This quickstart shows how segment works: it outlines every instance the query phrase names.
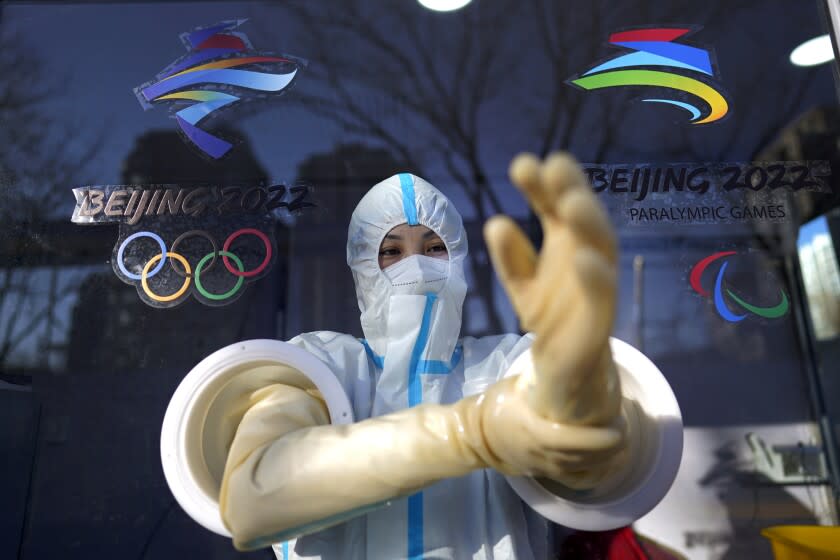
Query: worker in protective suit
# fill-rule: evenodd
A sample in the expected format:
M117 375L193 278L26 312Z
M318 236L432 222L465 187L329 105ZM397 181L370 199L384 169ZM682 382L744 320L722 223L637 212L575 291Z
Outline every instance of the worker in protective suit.
M411 174L398 174L372 187L355 209L348 229L347 260L353 273L365 339L327 331L305 333L290 341L315 355L331 369L349 395L357 422L332 426L324 401L316 391L280 384L267 386L250 395L227 458L220 496L220 513L238 549L252 549L280 542L274 549L284 558L333 558L347 560L417 558L464 559L541 559L553 556L549 523L522 503L502 475L545 476L573 488L593 488L614 468L622 449L621 391L608 344L615 308L616 243L608 221L576 163L567 155L553 155L544 162L523 154L511 166L511 180L525 193L543 225L544 243L539 256L511 219L496 216L486 224L485 235L493 262L527 334L459 339L463 302L468 288L463 274L468 240L459 214L449 200L428 182ZM536 373L502 379L514 359L530 348Z

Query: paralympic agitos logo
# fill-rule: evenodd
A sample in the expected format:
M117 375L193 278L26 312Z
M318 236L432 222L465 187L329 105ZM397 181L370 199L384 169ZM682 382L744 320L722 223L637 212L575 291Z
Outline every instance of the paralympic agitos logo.
M783 289L779 288L778 303L770 306L759 306L747 301L744 297L738 295L727 283L726 274L730 259L735 257L739 254L734 251L721 251L705 257L694 265L690 273L689 282L695 292L704 297L713 299L715 309L722 318L729 322L740 322L752 315L767 319L776 319L786 315L789 309L789 300ZM718 265L711 292L704 287L704 272L714 264Z
M585 90L592 90L625 86L642 86L651 88L655 92L662 92L663 96L647 97L642 102L665 104L681 108L690 114L689 122L696 125L712 123L721 119L728 113L729 104L719 85L714 79L716 75L709 51L697 47L675 42L696 29L667 27L663 28L637 28L614 33L609 38L609 44L635 52L609 58L569 82Z
M220 109L264 96L280 94L292 84L302 62L289 57L254 51L245 33L232 31L247 20L231 20L182 34L181 39L188 52L157 75L156 79L136 88L134 93L146 111L158 103L173 102L176 109L174 117L186 141L200 150L202 154L217 160L227 154L233 146L230 142L200 128L199 124Z

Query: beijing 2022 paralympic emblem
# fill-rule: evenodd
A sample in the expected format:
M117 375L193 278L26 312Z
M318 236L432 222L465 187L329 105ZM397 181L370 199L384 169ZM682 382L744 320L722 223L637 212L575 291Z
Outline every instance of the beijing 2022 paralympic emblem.
M751 315L765 319L777 319L786 315L789 309L789 300L783 289L778 288L778 294L774 294L777 302L767 306L760 306L746 300L743 296L739 296L726 281L727 270L731 259L745 256L733 251L720 251L712 254L702 259L692 267L689 277L689 282L693 290L698 294L706 298L712 297L716 311L720 317L729 322L736 323L742 321ZM705 288L703 284L704 272L714 264L719 264L711 291Z
M610 45L632 51L603 61L570 81L575 86L587 91L608 88L632 86L649 88L654 97L645 96L644 102L669 105L685 110L690 114L689 122L697 126L720 121L729 112L729 104L718 82L710 51L677 41L700 28L682 27L648 27L629 29L611 34L609 38Z
M255 51L244 33L232 31L247 20L242 19L223 22L182 34L181 39L188 53L172 63L151 81L136 88L134 92L144 109L149 110L157 103L174 102L174 117L186 142L199 150L201 154L215 160L224 157L233 147L232 143L198 127L201 122L221 109L237 104L280 94L290 86L304 62L290 57Z
M275 184L232 186L117 185L73 188L76 204L72 221L79 224L119 223L119 232L111 260L113 271L122 281L136 287L139 297L150 306L164 308L176 306L192 297L205 305L218 306L230 304L241 296L248 284L269 274L276 257L276 242L274 233L278 225L278 213L298 214L301 209L316 206L308 200L308 187Z

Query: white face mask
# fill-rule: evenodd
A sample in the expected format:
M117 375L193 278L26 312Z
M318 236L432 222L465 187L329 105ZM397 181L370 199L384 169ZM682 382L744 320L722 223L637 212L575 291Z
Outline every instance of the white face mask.
M449 263L448 259L433 258L422 255L411 255L387 267L383 271L390 281L395 295L422 295L430 292L437 293L443 286L448 276L449 268Z

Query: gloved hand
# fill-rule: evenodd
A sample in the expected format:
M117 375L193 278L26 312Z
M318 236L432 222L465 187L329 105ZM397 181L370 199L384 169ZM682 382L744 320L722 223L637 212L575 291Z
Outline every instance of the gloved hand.
M609 424L594 426L557 423L536 412L528 400L529 390L532 384L527 373L505 379L491 386L478 401L482 439L480 449L486 449L483 455L488 465L508 475L547 478L574 489L592 489L617 467L625 441L625 424L620 414Z
M526 195L543 228L544 240L539 256L513 220L504 216L493 217L485 226L485 237L495 267L524 328L537 336L532 348L535 373L519 380L511 392L539 416L566 425L564 433L572 434L572 426L618 427L620 422L621 388L608 344L615 314L617 248L614 234L604 211L598 202L578 164L568 154L553 154L542 165L534 155L521 154L510 165L510 178ZM576 486L594 483L598 478L598 469L593 469L577 481ZM518 443L512 440L508 451L527 462L522 450L513 449ZM546 450L560 446L566 439L555 441L547 438L544 444ZM517 414L512 410L508 415L515 422Z

